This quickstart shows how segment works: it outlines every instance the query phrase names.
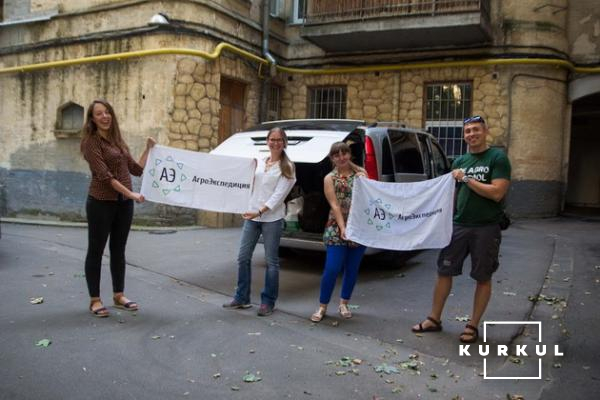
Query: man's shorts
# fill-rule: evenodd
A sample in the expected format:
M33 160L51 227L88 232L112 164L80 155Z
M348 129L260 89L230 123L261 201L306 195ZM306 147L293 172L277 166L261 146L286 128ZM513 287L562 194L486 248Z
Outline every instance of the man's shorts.
M498 269L499 263L498 257L501 240L501 231L498 224L473 227L460 226L455 224L453 227L453 232L450 244L441 251L438 258L438 274L444 276L454 276L461 275L464 261L470 253L471 259L471 271L470 276L477 281L482 282L490 280L494 272Z

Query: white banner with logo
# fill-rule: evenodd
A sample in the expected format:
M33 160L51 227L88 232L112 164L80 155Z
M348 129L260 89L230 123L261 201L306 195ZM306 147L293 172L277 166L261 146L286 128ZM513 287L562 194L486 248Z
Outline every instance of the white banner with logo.
M147 200L159 203L219 212L240 213L246 212L249 203L256 164L255 159L208 154L155 145L150 151L143 175L141 193Z
M450 241L452 233L452 221L455 181L450 173L437 178L421 182L405 183L380 182L360 177L354 183L351 208L346 229L346 235L348 239L369 247L394 250L409 250L445 247Z

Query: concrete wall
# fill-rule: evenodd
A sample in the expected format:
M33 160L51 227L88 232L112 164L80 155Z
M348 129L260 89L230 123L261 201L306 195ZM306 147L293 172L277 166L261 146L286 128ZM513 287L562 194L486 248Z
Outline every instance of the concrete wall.
M579 0L576 2L571 1L569 9L568 22L569 53L573 60L578 63L587 63L591 64L600 62L600 9L596 0Z
M147 136L153 136L161 143L168 144L168 125L174 100L173 91L176 73L176 61L174 56L162 56L140 60L118 61L28 73L0 76L0 92L12 94L4 97L0 104L0 121L11 121L0 126L0 166L5 172L5 212L9 215L28 213L52 214L71 219L83 219L83 206L89 181L89 170L79 151L79 136L65 139L56 137L55 132L58 109L67 102L73 102L86 108L94 98L104 98L113 104L124 136L135 158L141 153ZM104 43L107 53L126 46L153 46L161 37L137 38ZM165 216L164 207L146 204L139 207L138 219L156 217L158 223ZM191 223L195 222L195 212L171 210L174 220ZM70 48L72 52L86 50ZM135 186L139 187L139 180L135 180Z

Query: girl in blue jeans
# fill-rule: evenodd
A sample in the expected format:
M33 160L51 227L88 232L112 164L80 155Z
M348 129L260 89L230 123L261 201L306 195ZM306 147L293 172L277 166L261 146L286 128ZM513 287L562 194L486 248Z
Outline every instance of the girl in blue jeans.
M259 316L271 315L278 295L279 279L279 262L278 251L285 213L285 206L284 201L296 181L294 165L288 157L284 150L287 146L287 137L283 129L276 127L270 130L267 136L267 142L270 152L270 156L264 159L258 159L254 179L254 189L250 200L249 211L243 214L244 222L238 258L238 280L236 292L233 300L222 306L226 308L245 309L251 307L250 300L251 278L251 259L259 237L263 236L266 260L265 285L261 295L261 304L258 312Z
M314 322L320 322L324 317L339 273L343 271L342 287L338 311L343 318L351 318L352 314L347 307L357 280L359 267L366 247L347 240L345 234L347 220L351 204L353 181L358 177L367 175L364 170L351 162L351 151L349 146L342 142L336 142L332 146L328 154L335 168L324 179L324 192L331 209L324 233L324 242L327 249L325 265L320 288L320 306L310 319Z

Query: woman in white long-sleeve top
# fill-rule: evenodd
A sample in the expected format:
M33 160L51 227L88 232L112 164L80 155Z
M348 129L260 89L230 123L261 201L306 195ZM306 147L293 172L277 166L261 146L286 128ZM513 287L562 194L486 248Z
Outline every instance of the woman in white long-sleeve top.
M251 307L250 300L251 278L251 259L259 237L263 236L267 267L265 275L265 285L261 295L261 304L257 314L262 317L272 314L278 294L279 282L279 261L278 250L284 222L285 210L284 201L296 181L294 166L285 152L287 145L287 137L283 129L277 127L271 129L267 136L267 142L270 152L270 156L264 159L257 160L257 166L254 179L254 190L252 194L248 211L243 214L244 222L238 258L238 282L235 296L232 301L222 306L226 308L244 309Z

